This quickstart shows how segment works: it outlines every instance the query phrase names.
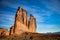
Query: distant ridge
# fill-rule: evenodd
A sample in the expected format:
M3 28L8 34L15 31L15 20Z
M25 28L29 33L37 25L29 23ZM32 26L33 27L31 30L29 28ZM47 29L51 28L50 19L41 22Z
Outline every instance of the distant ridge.
M45 34L60 34L60 32L55 32L51 33L53 32L49 32Z

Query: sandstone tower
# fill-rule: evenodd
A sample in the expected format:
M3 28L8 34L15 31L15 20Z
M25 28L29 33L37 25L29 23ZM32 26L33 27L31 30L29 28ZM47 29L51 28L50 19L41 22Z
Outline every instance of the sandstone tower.
M27 13L23 8L23 24L27 26L28 26L28 22Z
M27 22L27 15L25 11L21 8L19 6L17 13L16 14L14 27L14 32L15 34L19 34L23 32L27 32L28 30L27 26L26 28Z
M24 8L18 7L18 9L15 16L15 20L14 27L13 25L10 29L10 35L15 34L19 35L20 34L24 32L36 32L36 20L32 14L30 15L30 19L28 23L28 18L26 10L22 9Z
M29 26L29 31L32 32L36 32L36 20L32 14L30 16L29 24L28 28Z

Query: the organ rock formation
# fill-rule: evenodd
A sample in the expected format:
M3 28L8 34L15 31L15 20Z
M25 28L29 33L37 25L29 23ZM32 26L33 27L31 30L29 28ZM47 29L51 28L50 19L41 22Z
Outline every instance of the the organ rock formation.
M32 14L30 15L30 19L28 21L28 16L26 10L22 9L24 8L18 7L18 9L15 16L15 21L13 26L11 26L9 33L7 29L6 32L4 28L4 30L1 30L0 34L3 35L19 35L26 32L30 32L35 33L36 31L36 20Z
M10 35L14 34L18 35L24 32L31 32L35 33L36 31L36 20L32 14L30 15L30 19L28 21L28 16L26 10L22 9L24 8L18 7L18 9L15 16L15 20L14 24L10 29Z

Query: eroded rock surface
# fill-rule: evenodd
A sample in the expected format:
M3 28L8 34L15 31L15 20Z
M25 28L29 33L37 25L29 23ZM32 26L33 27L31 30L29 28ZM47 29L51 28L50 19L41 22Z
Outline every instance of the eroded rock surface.
M4 36L8 36L9 35L9 31L8 30L4 28L0 28L0 35Z
M12 35L16 35L14 34L19 35L26 32L31 32L35 33L36 31L36 20L33 15L30 15L30 20L28 20L28 16L26 10L22 9L24 8L18 7L18 9L15 16L15 20L14 25L10 28L10 32L7 32L9 31L5 29L1 30L0 28L0 34L3 35L10 35L8 34Z
M36 20L32 14L30 15L29 26L29 31L32 32L36 32Z
M22 9L24 8L18 7L18 9L16 13L15 18L14 27L11 27L10 32L10 34L17 34L17 35L21 34L25 32L36 32L36 20L33 15L30 15L30 19L28 23L28 16L26 10Z
M14 31L15 34L19 34L23 32L27 32L28 31L27 24L27 15L25 11L21 8L19 7L15 17L15 20Z

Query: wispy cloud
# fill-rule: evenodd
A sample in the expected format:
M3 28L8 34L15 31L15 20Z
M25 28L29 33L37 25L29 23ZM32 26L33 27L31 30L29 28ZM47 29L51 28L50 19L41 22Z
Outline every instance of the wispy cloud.
M15 18L15 15L3 14L2 15L0 18L2 22L5 22L7 20L9 22L14 22ZM3 15L4 15L4 16L3 17ZM5 19L5 20L4 21L4 19Z
M55 32L59 31L60 24L58 27L58 25L46 24L37 24L38 28L37 26L37 32L42 33L51 32ZM46 29L47 29L47 30L46 31Z
M42 3L46 5L47 8L53 11L57 11L55 12L60 13L60 2L57 0L51 0L49 1L42 1Z
M0 23L0 24L3 28L3 25L5 27L9 27L13 25L15 16L15 12L17 10L18 6L19 6L26 10L28 14L28 18L29 17L31 13L36 19L37 23L37 32L49 32L58 31L59 26L55 25L51 24L53 23L49 24L45 24L44 21L45 23L47 19L48 22L49 19L53 19L52 18L49 18L54 14L52 13L56 12L60 14L60 5L58 1L56 0L33 0L35 1L30 0L29 2L24 0L17 0L19 1L15 0L8 0L10 1L6 0L3 0L1 3L5 9L6 6L7 10L4 9L0 11L0 20L1 18L0 22L2 22L3 24ZM15 10L13 13L13 8ZM9 12L8 10L9 8ZM33 4L33 2L34 2L34 3ZM7 7L8 7L8 8L7 9ZM11 9L10 10L10 8L11 8ZM57 19L58 19L58 18L57 17ZM53 20L53 21L54 21L55 20ZM8 24L7 25L7 23L8 23Z
M10 21L13 21L15 17L15 15L4 14L0 14L1 15L3 16L0 16L0 19L6 19Z
M48 11L44 10L45 11L41 11L44 13L39 13L41 12L37 13L38 12L33 13L34 17L35 17L37 22L41 22L41 23L45 22L45 21L50 19L50 18L53 13L53 12Z
M0 11L1 12L0 17L0 27L6 27L8 29L12 26L13 26L15 18L15 15L12 15L12 12L4 11ZM5 13L6 13L6 14L5 15ZM11 13L11 14L10 15L10 13Z
M5 28L9 30L11 29L9 28L13 25L8 24L10 25L6 24L0 24L0 28Z

